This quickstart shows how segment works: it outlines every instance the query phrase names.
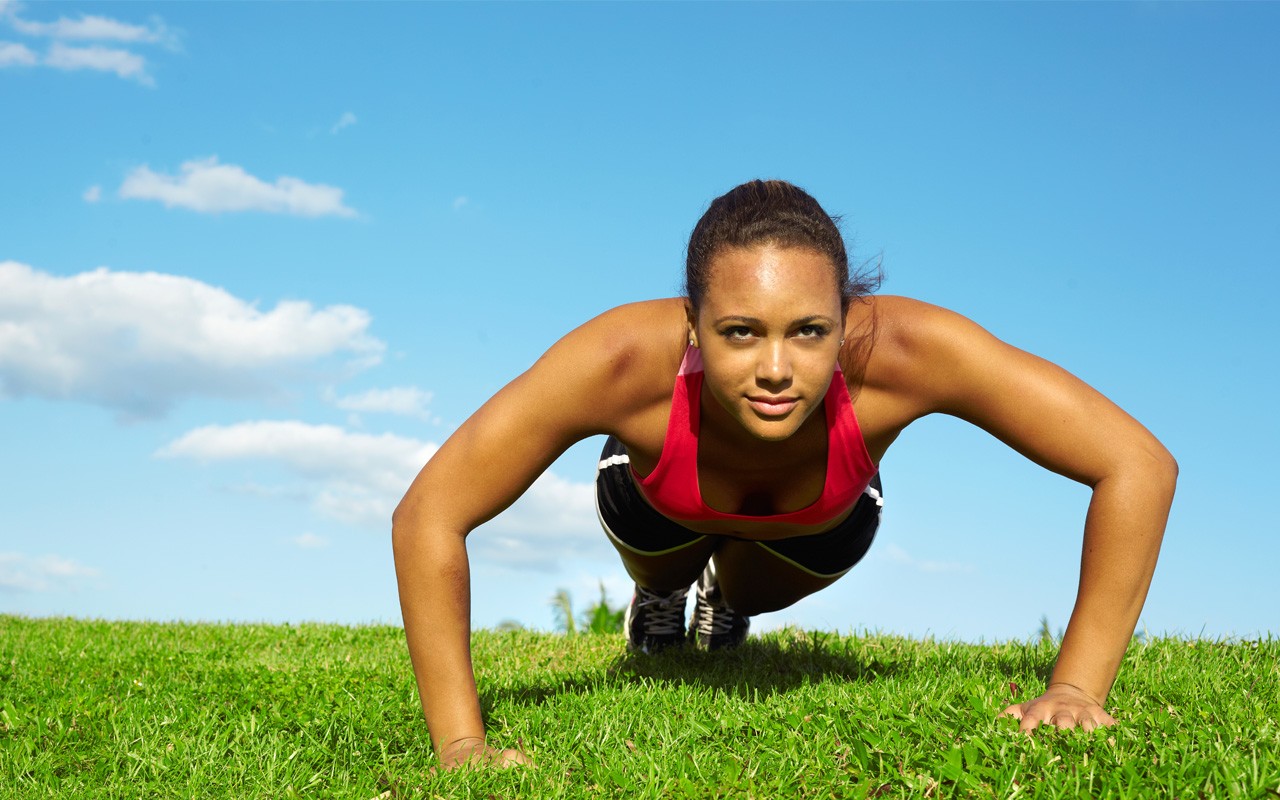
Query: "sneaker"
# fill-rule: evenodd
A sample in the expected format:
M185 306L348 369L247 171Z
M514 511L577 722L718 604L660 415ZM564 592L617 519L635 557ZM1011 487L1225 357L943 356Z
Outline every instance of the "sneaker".
M685 608L688 589L681 589L665 594L652 591L637 584L634 595L624 617L624 632L627 638L629 649L646 653L654 653L669 647L683 645L685 638Z
M709 562L697 584L695 605L688 632L689 639L699 647L709 650L733 648L741 645L748 635L750 618L738 614L724 602L716 576L713 562Z

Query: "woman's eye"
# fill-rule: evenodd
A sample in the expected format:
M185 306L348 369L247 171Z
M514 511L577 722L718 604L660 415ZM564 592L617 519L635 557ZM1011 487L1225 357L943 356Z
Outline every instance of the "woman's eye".
M826 335L827 332L825 327L820 325L804 325L796 331L798 335L805 338L820 338Z
M736 326L722 330L722 335L731 340L745 340L751 336L751 330L744 326Z

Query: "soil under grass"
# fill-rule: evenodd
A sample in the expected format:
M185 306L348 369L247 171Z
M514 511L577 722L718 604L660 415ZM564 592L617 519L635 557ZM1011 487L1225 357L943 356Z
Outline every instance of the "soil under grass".
M1030 739L997 712L1042 690L1056 649L1033 642L974 645L863 635L782 632L755 637L731 653L672 652L651 658L627 654L620 636L476 632L475 659L490 736L503 746L520 746L539 763L535 769L430 773L433 762L401 630L389 627L146 624L0 617L0 798L265 797L683 798L1042 797L1280 797L1280 641L1155 640L1133 644L1107 706L1122 724L1090 734L1045 730Z

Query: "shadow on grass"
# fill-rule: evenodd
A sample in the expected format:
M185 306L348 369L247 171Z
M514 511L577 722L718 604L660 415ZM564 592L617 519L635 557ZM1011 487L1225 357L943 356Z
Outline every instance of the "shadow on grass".
M652 682L700 686L746 699L783 693L804 685L820 683L830 680L857 682L871 681L897 672L901 665L889 660L874 659L851 649L834 649L823 647L820 640L772 637L751 639L734 650L710 652L688 649L648 655L628 652L620 655L608 672L614 679L631 683L647 683Z
M911 650L877 652L861 646L851 639L785 631L752 638L736 649L708 652L689 647L675 648L654 654L630 653L619 640L619 654L602 674L572 677L521 687L500 687L481 692L481 704L486 713L495 705L510 702L529 705L539 704L556 695L597 691L613 685L632 684L694 685L749 700L787 692L802 686L833 680L844 682L873 681L912 667L915 657Z

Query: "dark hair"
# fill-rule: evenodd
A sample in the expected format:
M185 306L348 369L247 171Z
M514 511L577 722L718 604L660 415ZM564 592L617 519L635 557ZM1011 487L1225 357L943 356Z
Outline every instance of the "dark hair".
M839 218L830 216L811 195L793 184L779 180L753 180L738 186L714 200L695 227L689 240L686 264L685 293L695 311L699 308L709 280L711 259L723 248L743 248L766 244L782 247L798 247L810 249L829 257L835 270L835 278L844 310L856 298L874 291L880 283L878 264L851 279L846 248L838 226Z

